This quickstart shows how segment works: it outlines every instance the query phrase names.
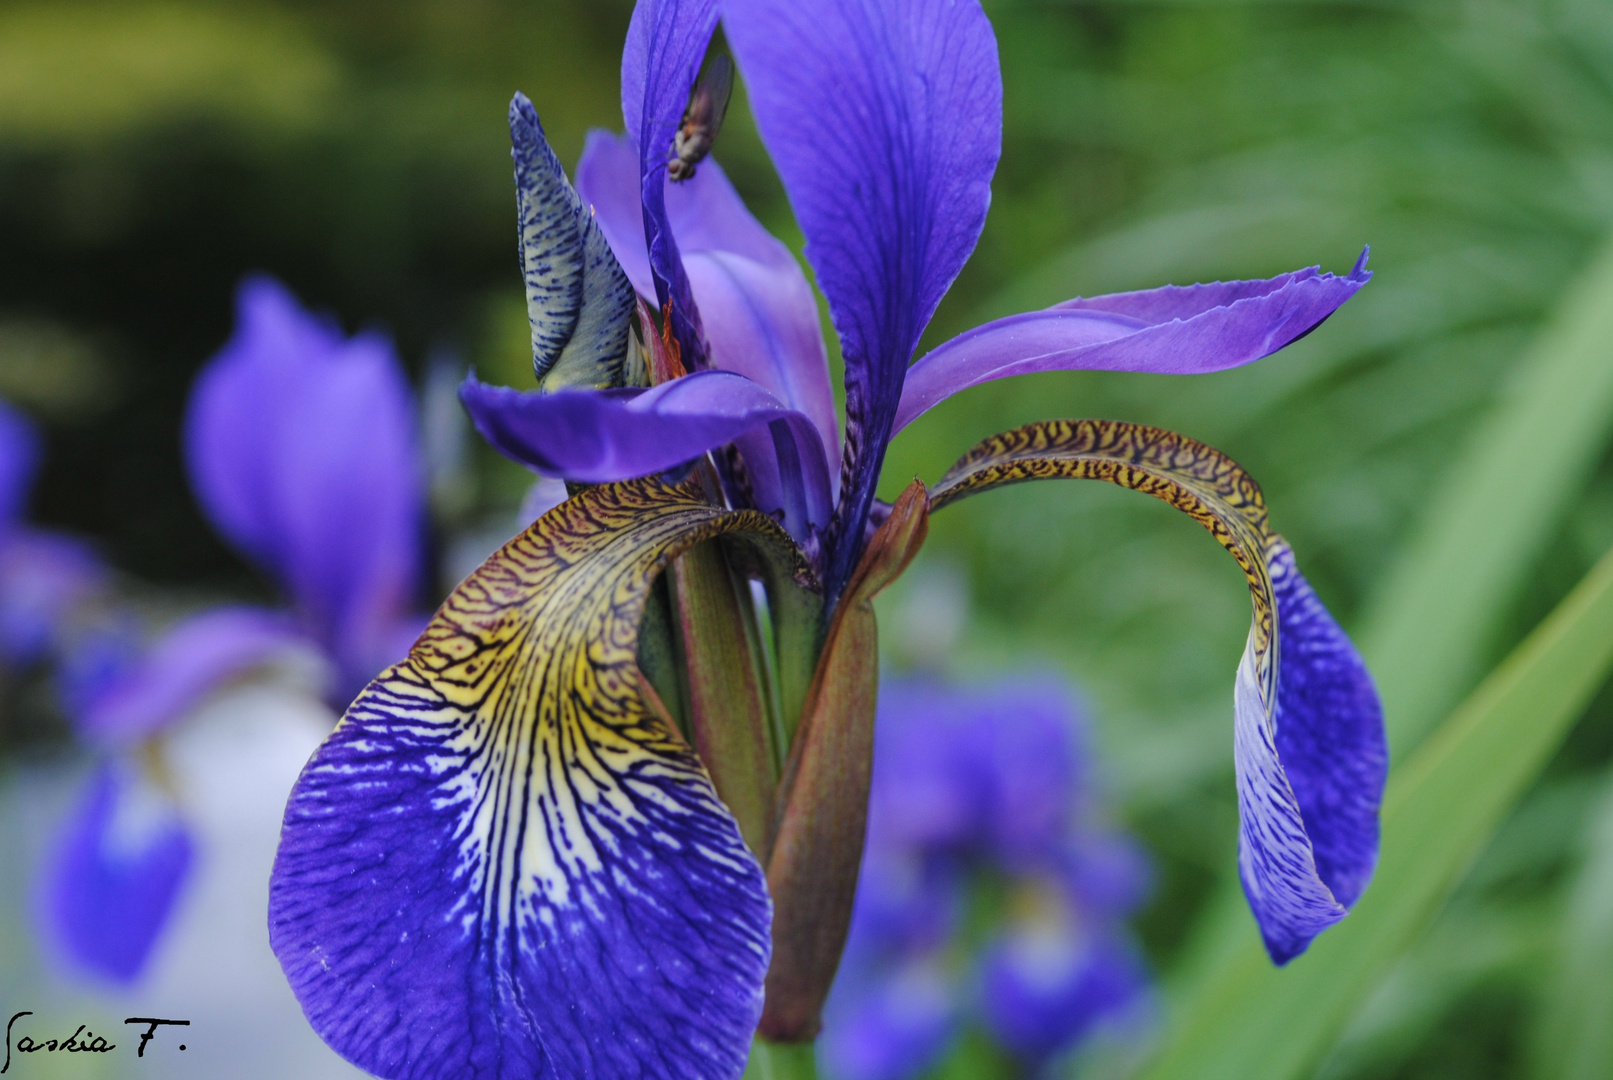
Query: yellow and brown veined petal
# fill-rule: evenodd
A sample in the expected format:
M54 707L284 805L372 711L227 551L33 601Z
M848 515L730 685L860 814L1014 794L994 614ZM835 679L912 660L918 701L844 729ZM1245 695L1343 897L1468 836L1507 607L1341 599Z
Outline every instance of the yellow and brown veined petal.
M762 514L712 507L692 484L677 489L646 479L595 487L555 508L486 562L451 594L406 659L372 681L306 767L291 796L271 884L271 942L315 1030L350 1061L388 1078L714 1078L739 1076L762 1004L771 909L762 872L695 754L659 708L634 659L638 628L653 579L673 559L699 542L727 534L756 546L770 564L802 568L786 534Z
M1162 429L1110 421L1077 420L1035 423L985 440L958 462L932 492L932 510L975 492L1027 480L1061 478L1098 479L1153 495L1196 518L1235 557L1249 584L1255 613L1235 684L1235 752L1240 814L1239 875L1270 955L1280 965L1303 951L1317 934L1343 917L1366 886L1378 855L1378 814L1388 763L1380 705L1369 674L1352 645L1296 568L1290 546L1271 529L1259 485L1234 461L1207 445Z

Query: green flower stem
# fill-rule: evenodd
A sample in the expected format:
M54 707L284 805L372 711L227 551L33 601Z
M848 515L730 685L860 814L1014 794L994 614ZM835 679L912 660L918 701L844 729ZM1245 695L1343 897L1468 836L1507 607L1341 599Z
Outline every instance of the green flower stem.
M662 574L651 589L639 630L636 662L684 737L692 739L689 721L689 691L682 645L673 621L671 601L667 575Z
M762 659L754 651L744 615L751 603L747 588L743 593L718 543L699 544L677 560L668 571L677 624L683 645L690 703L689 724L696 749L724 803L735 816L746 841L758 858L765 858L772 829L777 778L768 741L769 714L767 694L761 678Z
M823 644L822 600L819 596L797 586L792 582L768 581L768 603L773 624L781 730L778 742L781 760L788 755L800 723Z
M768 889L774 900L773 952L766 982L766 1001L759 1031L779 1042L810 1043L819 1030L821 1008L834 977L846 939L866 829L878 669L877 632L872 599L900 575L921 547L928 527L928 499L923 485L917 480L896 502L890 516L866 548L827 629L823 654L782 779L778 832L767 863Z
M741 1080L817 1080L814 1043L780 1044L758 1037L753 1042L751 1055Z

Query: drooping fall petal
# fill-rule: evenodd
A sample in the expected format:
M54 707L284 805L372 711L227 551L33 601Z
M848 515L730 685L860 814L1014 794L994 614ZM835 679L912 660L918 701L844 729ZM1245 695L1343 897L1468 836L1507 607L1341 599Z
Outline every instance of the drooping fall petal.
M278 658L312 649L312 643L297 631L293 621L283 614L243 606L208 611L179 622L119 677L95 695L75 724L82 735L102 745L126 746L153 735L229 681Z
M693 752L647 695L635 658L636 635L653 579L670 561L696 543L727 534L795 559L787 537L763 514L725 511L699 499L695 485L674 489L646 480L590 488L552 510L456 588L407 658L371 683L308 765L292 793L271 885L270 940L314 1028L346 1058L387 1078L734 1078L744 1067L769 957L769 902L761 870Z
M788 0L728 0L723 5L724 27L745 78L750 105L806 238L806 253L829 304L845 357L847 487L831 548L826 584L829 597L837 596L856 562L908 362L932 313L971 252L983 226L1001 142L1001 80L992 28L976 0L841 0L805 5Z
M1350 275L1340 277L1310 268L1262 281L1239 281L1157 289L1068 301L1045 310L1006 317L970 330L927 353L908 371L894 425L898 431L933 406L963 389L1000 378L1042 371L1092 369L1193 375L1237 366L1265 358L1313 330L1370 280L1365 251Z
M1378 696L1358 655L1295 568L1287 543L1270 529L1260 487L1233 461L1208 446L1160 429L1102 421L1050 421L1017 429L981 442L935 488L931 507L938 508L972 492L1034 479L1069 478L1099 479L1152 494L1194 517L1235 557L1249 582L1254 608L1253 625L1235 683L1235 747L1240 813L1240 871L1247 896L1272 959L1281 965L1302 951L1317 934L1343 917L1364 887L1376 862L1379 806L1387 770L1387 750Z

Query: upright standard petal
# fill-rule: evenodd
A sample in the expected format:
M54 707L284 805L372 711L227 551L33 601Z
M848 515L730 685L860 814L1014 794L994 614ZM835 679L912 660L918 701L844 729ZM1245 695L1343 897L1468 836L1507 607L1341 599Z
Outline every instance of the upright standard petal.
M701 321L668 218L666 203L666 163L678 127L718 19L716 0L638 0L631 19L622 62L622 108L626 132L638 150L640 201L657 306L664 310L671 304L669 318L686 364L693 370L704 366L706 352Z
M99 743L126 747L150 736L180 717L226 683L275 660L310 650L312 645L285 615L253 608L233 607L205 612L179 622L121 676L95 694L75 723L80 733Z
M668 187L665 206L703 321L712 367L742 374L770 390L781 402L809 417L819 431L833 482L838 483L840 445L833 390L815 297L796 258L751 215L715 160L706 160L691 179ZM638 179L638 158L630 141L598 130L591 132L577 170L577 190L593 208L601 228L638 292L651 301L657 295L650 273Z
M39 440L36 430L23 414L0 400L0 532L22 517L39 458Z
M794 548L770 520L752 511L728 512L699 500L695 490L639 481L591 488L552 510L454 590L410 655L368 687L306 768L292 793L271 883L270 940L314 1028L348 1060L387 1078L734 1078L744 1068L768 964L770 905L762 874L698 760L650 693L635 661L635 640L652 580L670 561L698 542L727 534L790 561Z
M421 565L424 485L412 395L391 345L373 333L345 340L337 328L306 313L287 290L269 279L256 278L242 285L237 333L198 378L187 415L186 450L193 486L203 507L223 534L289 590L312 633L339 663L342 693L350 693L397 656L387 654L394 628L411 606Z
M930 408L963 389L999 378L1042 371L1091 369L1194 375L1239 366L1264 358L1309 333L1370 280L1365 251L1351 273L1343 278L1311 268L1260 281L1239 281L1157 289L1072 300L1041 311L1006 317L971 330L927 353L908 372L895 422L898 431Z
M193 843L168 796L133 768L111 762L98 768L50 850L36 904L49 936L74 964L120 984L134 981L142 971L170 914L193 859Z
M1026 426L982 442L960 460L936 488L931 502L937 508L975 491L1032 479L1097 478L1154 495L1195 517L1236 558L1249 583L1255 615L1235 684L1235 755L1240 807L1239 872L1271 959L1281 965L1304 950L1318 933L1344 916L1369 880L1377 855L1378 813L1387 772L1387 749L1379 700L1360 657L1296 571L1286 541L1271 531L1260 487L1234 462L1208 446L1159 429L1114 422L1056 421Z
M634 304L631 286L591 214L574 191L548 143L535 109L524 95L517 93L510 104L509 116L517 193L520 246L536 375L543 390L571 387L607 387L623 385L624 363L628 355L630 320Z
M795 456L795 469L774 472L771 486L782 492L779 507L763 506L764 511L779 511L792 534L803 536L827 523L830 505L828 476L820 445L810 420L786 407L760 385L733 373L706 371L675 379L648 390L566 391L543 395L483 384L471 377L461 386L461 398L481 435L502 453L545 474L593 484L670 471L711 449L758 430Z
M908 363L935 308L969 256L984 224L1001 141L1001 81L992 29L976 0L839 0L807 5L785 0L725 0L724 27L742 67L753 112L806 238L806 252L831 309L845 360L847 426L845 488L831 546L827 588L836 597L856 562Z

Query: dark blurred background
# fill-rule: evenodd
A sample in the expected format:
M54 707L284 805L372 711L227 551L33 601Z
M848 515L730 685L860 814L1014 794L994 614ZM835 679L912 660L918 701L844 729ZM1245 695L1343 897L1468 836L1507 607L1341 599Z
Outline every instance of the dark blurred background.
M1050 415L1114 417L1172 427L1224 449L1256 475L1311 581L1348 628L1367 617L1421 507L1509 379L1537 327L1591 259L1613 222L1613 7L1600 0L1189 2L988 0L1005 70L1006 138L985 236L929 332L932 343L995 316L1083 294L1274 273L1314 264L1343 273L1370 242L1375 281L1320 331L1271 361L1198 379L1088 373L1046 375L983 386L935 410L896 441L886 471L887 495L916 474L931 481L980 436ZM620 128L617 62L631 5L623 0L438 0L168 3L0 4L0 392L43 423L49 443L31 519L90 538L131 581L213 595L260 596L263 585L205 526L185 485L178 434L191 377L230 334L233 289L244 274L266 270L349 328L384 328L419 381L435 361L523 387L529 361L517 263L505 107L517 88L532 97L564 162L573 163L588 127ZM1140 927L1155 968L1169 974L1204 899L1233 862L1230 689L1249 610L1241 575L1195 524L1138 495L1074 484L1008 489L937 518L925 562L967 580L974 613L957 660L964 669L1043 663L1071 672L1094 702L1110 795L1158 858L1160 885ZM1613 750L1613 709L1600 701L1480 866L1442 924L1363 1014L1323 1075L1363 1077L1521 1077L1563 885L1577 864L1582 824ZM1487 655L1500 657L1613 542L1613 471L1606 461L1558 522ZM759 218L799 250L799 236L744 106L742 85L716 153ZM515 506L525 477L480 450L466 489L439 501L439 543Z

